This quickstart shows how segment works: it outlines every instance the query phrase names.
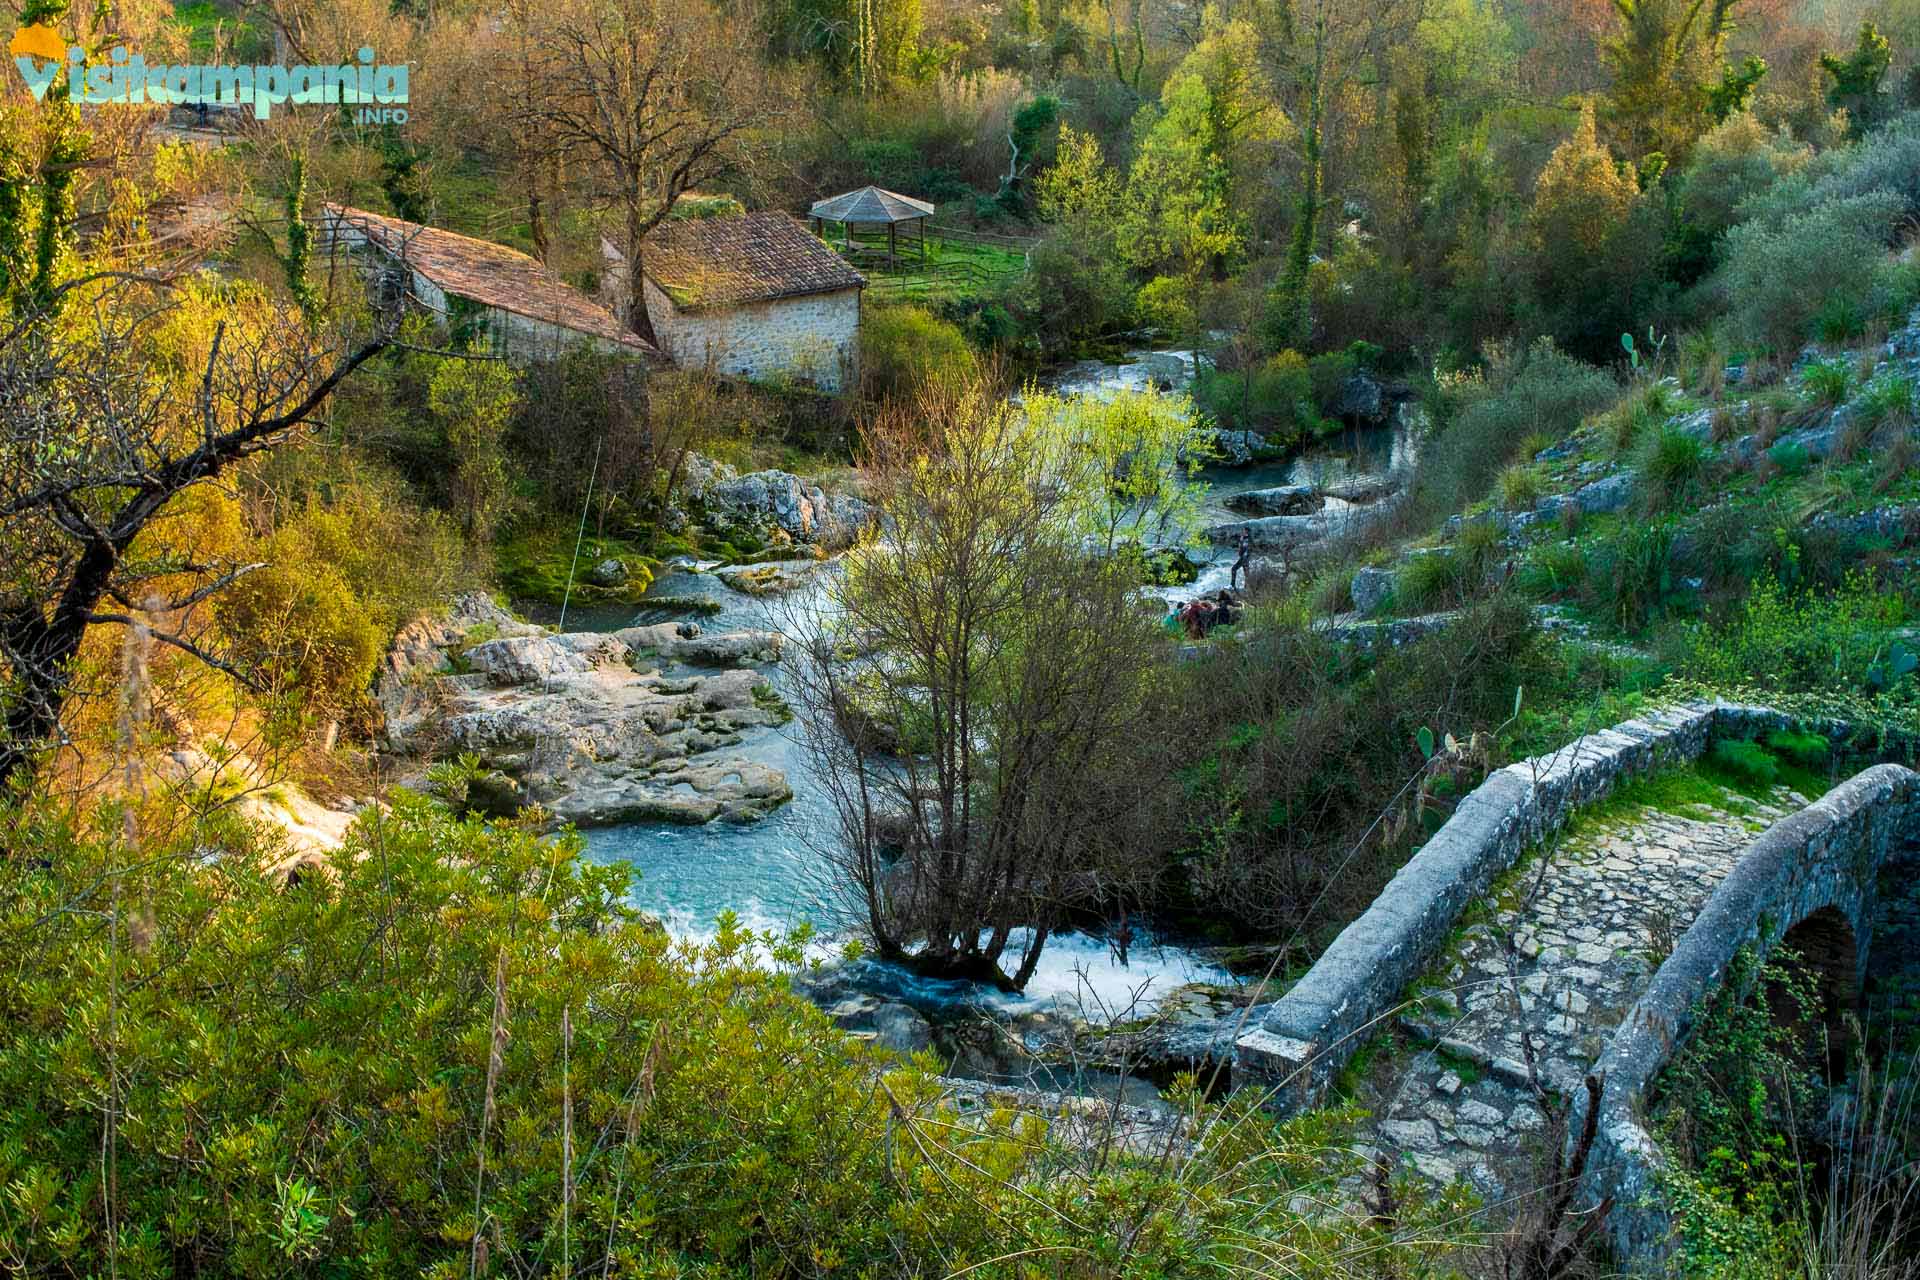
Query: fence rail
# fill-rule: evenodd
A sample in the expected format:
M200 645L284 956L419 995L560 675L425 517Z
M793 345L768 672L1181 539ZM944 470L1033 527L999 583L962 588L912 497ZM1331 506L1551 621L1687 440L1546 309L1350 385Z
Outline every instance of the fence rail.
M1025 236L983 232L929 223L928 234L935 238L1004 248L1024 252L1030 249L1041 240L1039 235L1029 235Z
M868 295L876 297L909 297L960 289L985 289L1017 279L1021 273L1018 269L990 270L972 261L932 262L901 272L872 272L868 277Z

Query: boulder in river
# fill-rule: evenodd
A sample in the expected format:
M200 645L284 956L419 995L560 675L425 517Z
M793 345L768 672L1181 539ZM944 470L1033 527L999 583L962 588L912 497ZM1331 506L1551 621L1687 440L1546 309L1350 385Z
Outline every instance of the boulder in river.
M585 575L586 581L592 585L607 588L617 587L626 583L631 575L625 563L617 558L609 557L592 566Z
M744 594L759 596L784 594L809 585L820 566L820 561L809 559L764 561L759 563L733 566L716 571L716 576L730 588Z
M1325 503L1325 497L1311 485L1285 485L1237 493L1226 498L1224 505L1231 511L1255 515L1302 515L1319 511Z
M1272 447L1266 437L1256 432L1240 430L1219 432L1214 439L1218 455L1215 460L1219 465L1232 466L1244 466L1273 452Z
M794 541L841 547L851 542L872 519L872 508L860 499L844 495L827 495L819 486L780 470L766 470L714 483L706 490L705 500L709 515L723 521L743 522L765 531L778 530Z

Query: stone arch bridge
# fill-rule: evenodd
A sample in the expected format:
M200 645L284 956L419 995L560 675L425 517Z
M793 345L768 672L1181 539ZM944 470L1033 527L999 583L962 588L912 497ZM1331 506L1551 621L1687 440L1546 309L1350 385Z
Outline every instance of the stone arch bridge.
M1515 1156L1547 1125L1539 1099L1565 1099L1582 1116L1589 1073L1604 1081L1597 1137L1581 1191L1588 1205L1612 1196L1608 1228L1621 1260L1656 1267L1670 1230L1653 1193L1661 1158L1642 1114L1651 1085L1686 1037L1698 1003L1720 987L1742 947L1763 955L1787 940L1809 961L1840 1006L1857 1001L1884 897L1913 897L1912 880L1899 874L1920 835L1920 775L1895 764L1870 767L1815 800L1779 788L1763 801L1734 797L1622 812L1568 829L1569 819L1629 778L1700 758L1716 737L1751 738L1791 723L1769 709L1710 703L1653 713L1496 772L1478 788L1282 1000L1256 1009L1234 1047L1234 1084L1268 1088L1282 1113L1316 1104L1362 1049L1385 1039L1428 1046L1372 1091L1348 1078L1372 1113L1362 1147L1408 1163L1433 1181L1469 1180L1494 1199L1523 1175Z

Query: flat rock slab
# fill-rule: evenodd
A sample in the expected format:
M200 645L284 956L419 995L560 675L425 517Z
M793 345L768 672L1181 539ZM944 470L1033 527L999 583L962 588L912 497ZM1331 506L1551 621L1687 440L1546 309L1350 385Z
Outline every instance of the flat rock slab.
M1319 511L1324 504L1325 497L1309 485L1285 485L1275 487L1246 491L1228 496L1223 503L1228 510L1253 515L1303 515Z
M719 570L715 575L729 588L747 595L760 596L784 594L808 586L822 565L818 560L800 559L735 566Z
M549 634L516 623L516 633L465 646L465 636L495 632L459 625L403 632L407 648L391 656L380 699L405 713L389 719L388 734L397 749L423 760L471 754L518 785L520 794L565 821L588 825L654 821L686 823L760 818L792 797L781 771L747 758L738 751L748 733L778 725L786 716L764 675L751 666L778 658L780 637L772 632L705 633L682 621L609 633ZM663 672L648 660L660 657L709 670ZM454 674L456 652L468 672Z

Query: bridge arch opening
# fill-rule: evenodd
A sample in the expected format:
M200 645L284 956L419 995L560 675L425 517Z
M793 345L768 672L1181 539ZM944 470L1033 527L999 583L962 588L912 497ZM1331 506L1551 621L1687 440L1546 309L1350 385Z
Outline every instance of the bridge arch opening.
M1827 907L1816 911L1788 930L1781 940L1775 961L1790 959L1790 965L1814 996L1818 1006L1803 1011L1804 1039L1810 1062L1824 1061L1826 1079L1831 1083L1845 1078L1853 1065L1862 996L1857 938L1850 920L1837 908ZM1783 980L1770 983L1769 1003L1779 1014L1795 1007L1795 1001L1779 988L1787 985Z

